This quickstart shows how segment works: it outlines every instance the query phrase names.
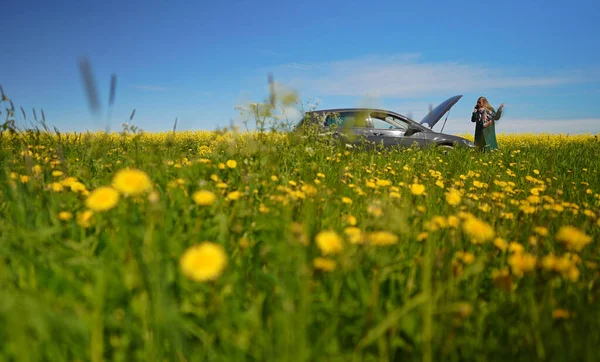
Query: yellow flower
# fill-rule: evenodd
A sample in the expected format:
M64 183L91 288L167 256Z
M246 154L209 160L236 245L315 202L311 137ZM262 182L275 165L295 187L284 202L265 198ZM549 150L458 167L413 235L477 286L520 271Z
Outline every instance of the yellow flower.
M216 200L216 196L213 192L206 190L200 190L193 193L192 197L193 201L197 204L203 206L208 206L214 204Z
M180 258L180 266L183 273L189 279L199 282L214 280L218 278L222 273L227 265L227 256L223 247L219 244L206 241L188 248Z
M416 238L418 242L419 241L422 241L426 239L429 235L429 233L427 232L422 232L418 234Z
M384 246L396 244L398 241L398 236L392 233L385 231L379 231L375 232L372 232L368 234L367 238L370 243L374 245Z
M401 198L401 196L399 192L393 191L391 192L390 192L389 196L392 198L397 198L397 199Z
M414 195L422 195L425 191L425 186L421 184L411 184L410 189L411 193Z
M48 185L49 189L55 192L60 192L64 190L63 184L62 184L58 182L53 182Z
M515 253L508 258L508 262L512 270L514 275L520 276L527 272L534 271L537 261L536 256L526 253Z
M453 206L460 204L461 200L461 193L457 190L453 188L452 187L449 191L445 193L446 202L450 205Z
M62 176L63 174L63 172L59 170L56 170L52 172L52 176L57 177Z
M135 169L124 169L117 172L113 179L113 187L118 191L126 195L130 195L134 196L142 194L151 190L152 188L152 184L148 175L143 171Z
M523 253L524 251L524 246L516 242L510 242L508 246L508 249L510 253L516 253L514 254Z
M571 226L562 226L559 230L556 236L557 240L565 244L568 249L573 249L577 251L581 251L585 246L591 242L592 238L580 230L575 227Z
M336 267L336 263L334 260L326 258L321 257L317 257L313 260L313 264L314 268L320 270L328 272L334 271Z
M41 166L39 165L34 165L32 168L32 173L36 175L38 175L42 173L42 171L43 171Z
M156 191L152 191L148 196L148 201L152 204L156 204L159 200L160 199L159 195Z
M455 253L455 257L458 261L459 258L465 264L471 264L474 262L475 258L474 254L470 252L459 251Z
M324 255L332 254L336 254L340 253L343 249L342 239L340 237L335 231L322 231L317 234L315 240L317 246Z
M261 203L259 206L259 212L263 214L267 214L270 210L270 208L265 205Z
M90 193L90 194L86 200L86 206L91 210L100 212L109 210L116 206L119 200L119 195L117 191L110 187L99 187Z
M228 168L233 169L237 167L237 162L234 160L228 160L226 163L227 167L230 167Z
M374 216L375 217L380 217L383 215L383 211L382 208L376 205L368 205L367 208L367 213Z
M538 226L533 228L534 232L541 236L547 236L548 234L548 229L544 227Z
M71 212L66 211L62 211L58 213L58 218L63 221L67 221L72 219L73 215Z
M449 227L456 228L458 227L460 223L460 219L457 216L451 215L447 217L447 223Z
M468 217L463 223L463 229L465 233L469 236L474 244L479 244L490 240L495 237L495 231L489 224L484 221L480 220L475 217Z
M570 312L564 309L562 309L558 308L558 309L553 310L552 315L553 319L566 319L570 318L571 314Z
M344 228L344 235L345 233L348 239L348 241L352 244L361 244L365 241L364 240L361 230L359 228L352 226Z
M86 228L90 227L92 223L92 219L93 213L91 210L87 210L83 212L79 214L78 213L77 222L82 227Z
M518 208L522 211L526 214L531 214L535 212L536 210L537 209L533 206L529 205L523 205Z
M231 192L226 196L227 200L234 201L239 199L242 195L243 194L239 191L234 191L232 192Z
M317 172L317 177L324 178L325 178L325 175L324 174L319 172L318 174Z
M81 192L86 191L86 187L80 182L76 181L70 185L71 190L74 192Z
M508 243L503 239L499 237L497 238L495 238L493 243L494 245L495 246L502 251L505 251L508 247Z
M384 187L389 186L393 183L391 181L387 180L378 179L376 182L376 185L379 186Z
M342 197L341 199L344 204L352 204L352 199L348 197Z
M355 226L357 224L357 220L355 216L351 215L348 215L346 218L346 223L347 221L348 225Z

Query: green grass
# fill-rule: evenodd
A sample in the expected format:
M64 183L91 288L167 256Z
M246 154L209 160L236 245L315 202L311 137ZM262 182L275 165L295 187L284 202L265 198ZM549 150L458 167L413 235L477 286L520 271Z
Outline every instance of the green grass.
M155 134L49 134L40 131L0 135L0 353L0 361L164 361L377 361L403 360L446 361L479 360L596 360L600 338L599 263L600 143L595 136L524 135L499 137L500 151L486 154L457 149L446 155L434 149L363 152L289 134L186 132ZM56 193L47 186L74 176L90 190L111 184L115 172L129 166L145 171L154 183L153 197L122 197L115 209L94 213L89 228L78 223L78 216L86 210L84 194L68 189ZM229 263L220 278L203 284L185 278L178 261L187 248L205 240L224 245ZM510 262L511 251L501 249L491 240L475 245L463 225L469 216L486 222L498 238L519 244L538 261L534 269L520 274ZM313 260L323 255L313 241L321 230L334 230L344 238L343 253L326 257L337 264L330 273L313 267ZM399 236L396 245L350 244L344 233L348 215L354 215L362 232L387 231ZM561 227L572 224L592 239L581 251L570 250L555 237ZM545 268L542 259L550 254L568 257L579 278ZM191 195L201 188L217 193L217 202L205 208L194 204ZM455 227L431 227L431 219L454 216L461 222ZM450 206L444 197L451 186L463 192L460 206ZM408 187L415 182L425 186L425 195L413 195ZM236 189L244 194L238 201L228 201L225 196ZM238 161L236 169L218 167L229 159ZM70 221L59 220L61 210L74 214ZM527 198L539 187L539 203ZM503 268L509 272L504 279L492 276ZM557 310L569 312L567 318L553 318ZM390 186L377 186L377 180L390 180ZM459 252L467 252L473 259L461 259ZM540 236L539 226L545 227L549 234ZM533 206L535 211L527 214L522 207Z

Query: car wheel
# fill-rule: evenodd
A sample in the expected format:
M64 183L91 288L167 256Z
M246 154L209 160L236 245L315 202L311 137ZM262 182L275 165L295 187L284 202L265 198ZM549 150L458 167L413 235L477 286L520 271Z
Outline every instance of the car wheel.
M447 153L454 149L455 148L451 145L445 144L440 144L436 146L444 153Z

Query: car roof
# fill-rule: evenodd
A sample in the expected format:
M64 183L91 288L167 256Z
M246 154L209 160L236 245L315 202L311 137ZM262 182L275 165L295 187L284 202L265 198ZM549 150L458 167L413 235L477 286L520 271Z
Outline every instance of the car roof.
M405 116L393 111L381 109L371 108L338 108L334 109L328 109L309 111L305 114L314 114L335 113L350 112L354 113L365 112L377 112L394 114L404 118L409 118Z

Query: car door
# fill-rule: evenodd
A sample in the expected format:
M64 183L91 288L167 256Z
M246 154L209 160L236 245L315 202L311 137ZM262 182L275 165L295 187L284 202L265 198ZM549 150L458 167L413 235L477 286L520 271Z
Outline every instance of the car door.
M423 146L425 144L425 140L422 136L421 132L419 132L409 136L404 136L410 125L408 122L388 113L376 112L371 112L370 117L371 130L368 137L369 141L386 146L395 146L399 145L405 147L412 147L415 143L419 146Z
M339 138L343 138L345 142L356 144L364 142L364 139L371 135L370 130L370 126L368 122L368 113L346 112L334 112L336 113L331 113L326 116L325 125L327 127L332 131L334 137Z

